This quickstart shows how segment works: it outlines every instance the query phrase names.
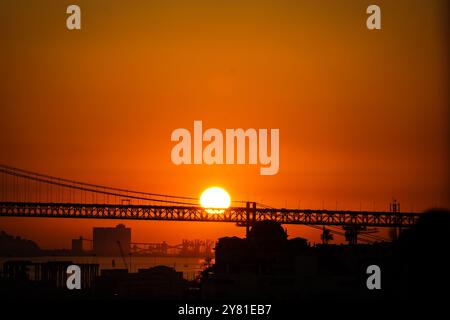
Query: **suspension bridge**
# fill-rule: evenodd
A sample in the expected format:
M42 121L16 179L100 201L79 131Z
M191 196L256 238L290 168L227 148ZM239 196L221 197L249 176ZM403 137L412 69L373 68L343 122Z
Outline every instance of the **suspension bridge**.
M396 204L391 211L364 211L274 208L250 201L234 201L234 205L229 208L212 213L208 210L200 206L198 198L136 191L83 182L61 178L4 165L0 165L0 217L66 218L91 219L155 220L168 221L215 222L223 222L234 223L240 226L245 226L248 232L252 224L258 221L274 221L284 224L306 225L320 229L340 227L355 234L364 232L369 227L401 229L414 225L420 215L416 213L409 213L401 212ZM373 235L365 234L363 240L381 240ZM340 234L336 229L330 229L333 233Z

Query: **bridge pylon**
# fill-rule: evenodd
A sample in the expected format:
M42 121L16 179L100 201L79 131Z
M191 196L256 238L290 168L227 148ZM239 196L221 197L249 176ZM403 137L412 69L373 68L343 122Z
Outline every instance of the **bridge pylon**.
M246 238L248 238L249 234L250 228L254 223L256 220L256 202L247 202L246 205L246 221L245 225L246 229Z
M402 231L400 207L400 203L395 199L393 199L393 201L390 205L390 211L394 217L396 224L391 230L391 234L392 238L393 241L397 240Z

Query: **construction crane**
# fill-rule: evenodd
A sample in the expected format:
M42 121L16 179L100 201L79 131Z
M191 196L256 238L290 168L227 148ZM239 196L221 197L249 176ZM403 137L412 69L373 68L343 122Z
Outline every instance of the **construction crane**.
M125 266L129 271L128 265L126 261L126 259L123 252L122 246L120 241L118 239L117 243L119 247L120 253Z

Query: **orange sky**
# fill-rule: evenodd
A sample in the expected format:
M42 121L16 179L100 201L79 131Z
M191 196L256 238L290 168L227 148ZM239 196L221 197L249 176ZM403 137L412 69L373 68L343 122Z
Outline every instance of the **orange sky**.
M68 31L65 26L67 3L50 1L8 1L0 3L0 163L82 181L153 192L197 197L209 185L220 185L228 190L233 199L255 200L279 207L320 207L354 209L385 210L394 196L401 202L403 211L421 210L434 206L449 206L448 135L448 19L445 1L377 1L382 10L382 31L368 31L365 25L367 1L134 1L121 4L109 1L76 1L82 9L82 31ZM170 157L172 131L177 128L192 128L193 120L202 120L205 128L280 128L280 170L276 176L259 176L259 166L185 166L173 166ZM68 220L2 219L0 229L36 240L44 246L70 246L70 238L80 235L90 237L92 225L114 225L118 222ZM125 222L133 228L133 240L178 242L183 238L213 238L223 235L243 235L244 230L229 224L202 224L147 222ZM310 229L289 227L290 235L312 236Z

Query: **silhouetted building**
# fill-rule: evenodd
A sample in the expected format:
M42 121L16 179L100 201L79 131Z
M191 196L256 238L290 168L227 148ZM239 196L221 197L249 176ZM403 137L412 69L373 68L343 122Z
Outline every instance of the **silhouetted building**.
M139 269L137 273L128 273L128 269L122 269L102 270L101 275L96 282L96 296L100 297L133 298L158 300L165 299L182 299L188 287L188 281L183 278L182 272L178 272L173 268L165 266L157 266L146 269Z
M5 298L30 298L41 299L45 298L54 299L62 298L70 296L78 296L88 294L95 285L95 280L98 276L99 268L99 264L84 264L76 263L80 268L80 272L81 290L67 290L66 282L68 277L67 270L68 266L73 265L73 261L60 261L34 262L26 260L17 260L13 261L6 261L3 265L0 275L0 297Z
M100 227L93 228L93 249L95 254L99 256L114 256L129 255L130 251L131 235L131 228L126 228L124 224L120 224L113 228L98 228Z
M83 253L83 238L81 237L77 239L72 239L72 248L71 246L72 255L77 256L82 255Z
M389 255L391 248L383 244L377 245L343 246L325 245L311 247L305 239L301 238L287 239L287 234L279 223L271 221L262 221L255 223L245 239L235 237L229 238L220 238L216 244L215 264L202 273L201 289L202 297L206 299L277 299L283 300L288 299L328 297L359 297L370 294L365 285L365 268L369 265L374 263L380 265Z

